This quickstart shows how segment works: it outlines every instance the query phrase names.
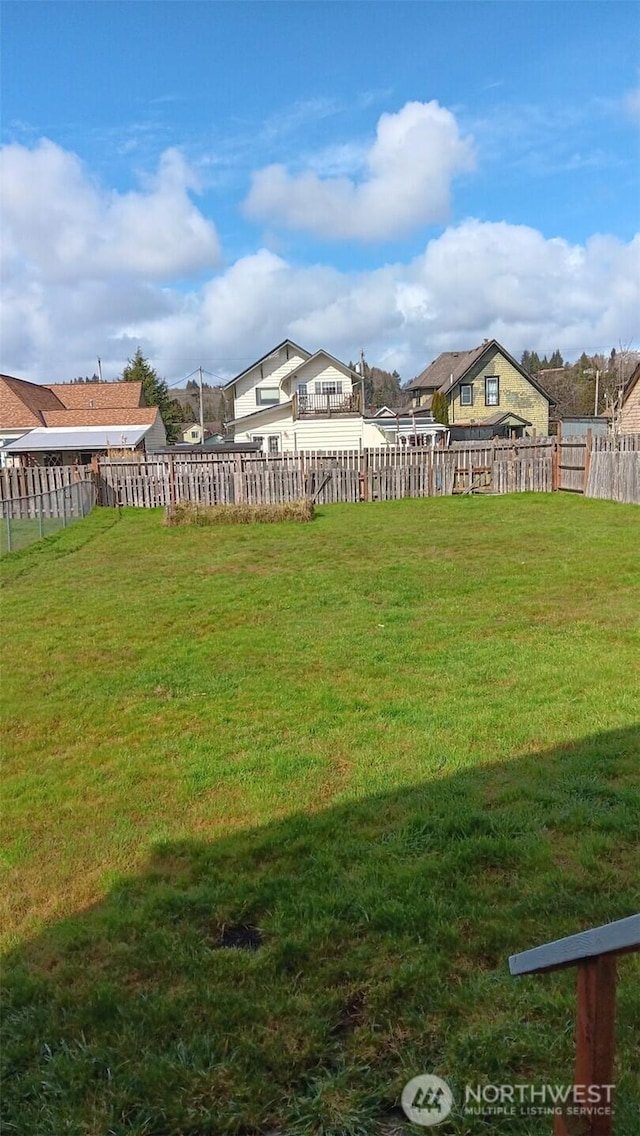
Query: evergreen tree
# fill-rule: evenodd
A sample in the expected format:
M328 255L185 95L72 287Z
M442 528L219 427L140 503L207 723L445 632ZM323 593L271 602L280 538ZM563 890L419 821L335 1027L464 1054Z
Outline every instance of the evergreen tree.
M431 409L432 416L435 421L445 425L449 425L449 410L448 401L446 395L440 391L436 391L432 396Z
M158 406L165 427L168 443L172 445L178 434L178 427L179 423L173 399L169 395L167 383L158 377L156 372L144 357L139 346L133 359L129 359L120 378L124 382L141 382L143 393L147 406Z
M560 368L564 366L564 361L562 355L558 349L556 349L551 356L549 363L550 368Z

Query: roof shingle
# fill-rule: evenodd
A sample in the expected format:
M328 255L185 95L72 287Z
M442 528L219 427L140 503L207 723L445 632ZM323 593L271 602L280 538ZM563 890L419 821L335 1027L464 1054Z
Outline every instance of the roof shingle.
M122 409L145 405L141 382L108 382L90 383L52 384L48 388L53 391L64 407L68 409Z
M5 429L35 428L44 425L43 410L63 409L63 404L55 394L48 387L40 386L12 376L0 375L0 426Z
M443 352L414 379L408 386L408 390L435 389L449 389L464 374L486 349L488 345L486 342L470 350L454 352Z
M155 422L159 412L157 407L135 407L131 408L101 409L59 409L43 412L45 426L50 427L79 426L108 426L151 425Z

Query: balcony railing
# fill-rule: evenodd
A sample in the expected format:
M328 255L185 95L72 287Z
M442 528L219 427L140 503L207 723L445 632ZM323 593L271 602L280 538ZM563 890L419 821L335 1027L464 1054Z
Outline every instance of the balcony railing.
M347 393L307 394L294 393L292 399L294 419L319 416L328 417L350 414L362 414L362 406L361 393L358 389Z

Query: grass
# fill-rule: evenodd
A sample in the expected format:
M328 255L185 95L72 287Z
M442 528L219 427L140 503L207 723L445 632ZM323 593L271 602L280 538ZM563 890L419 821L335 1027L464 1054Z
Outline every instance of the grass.
M549 1133L551 1119L464 1117L459 1102L464 1083L571 1081L574 977L570 972L513 980L506 969L509 953L637 910L640 737L637 686L640 520L638 508L559 495L441 499L320 508L313 524L166 528L160 511L95 512L83 523L3 562L4 668L5 1041L4 1132L56 1135L212 1136L280 1131L288 1136L368 1136L398 1126L402 1084L421 1071L436 1072L452 1083L458 1104L438 1133ZM638 1132L639 960L628 956L619 963L617 1136Z

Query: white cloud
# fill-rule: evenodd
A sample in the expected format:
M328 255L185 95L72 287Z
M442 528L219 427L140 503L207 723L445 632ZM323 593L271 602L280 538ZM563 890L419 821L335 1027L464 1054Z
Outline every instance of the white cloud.
M158 173L140 191L125 193L102 190L89 176L78 156L43 138L33 149L15 143L7 146L0 152L0 170L6 261L18 260L40 279L51 282L70 282L80 277L94 279L114 277L164 280L215 266L221 253L215 227L202 216L189 197L189 190L197 188L195 178L177 150L167 150L161 157Z
M375 140L364 156L365 171L362 179L356 181L345 176L321 178L312 170L293 175L281 164L270 165L254 174L244 209L251 218L273 222L322 237L371 241L398 237L418 227L445 220L449 213L451 181L457 174L471 170L475 164L471 139L461 137L455 116L433 100L429 103L409 102L396 114L383 114L378 121Z
M242 257L198 284L178 285L191 272L209 264L218 253L214 229L188 197L191 174L174 151L165 156L157 176L131 196L99 190L77 158L50 143L41 143L34 152L12 147L5 175L7 258L3 275L2 371L41 381L58 381L93 372L100 354L105 376L114 378L139 344L161 374L173 383L201 364L228 378L287 335L311 349L323 346L348 362L363 346L370 362L396 369L407 380L442 350L470 347L494 335L517 356L525 347L547 352L557 347L568 357L637 340L637 313L640 308L640 236L627 243L608 236L594 236L581 246L546 236L531 227L469 219L444 231L411 260L364 272L343 272L326 265L297 266L265 248ZM7 187L7 172L18 182Z

